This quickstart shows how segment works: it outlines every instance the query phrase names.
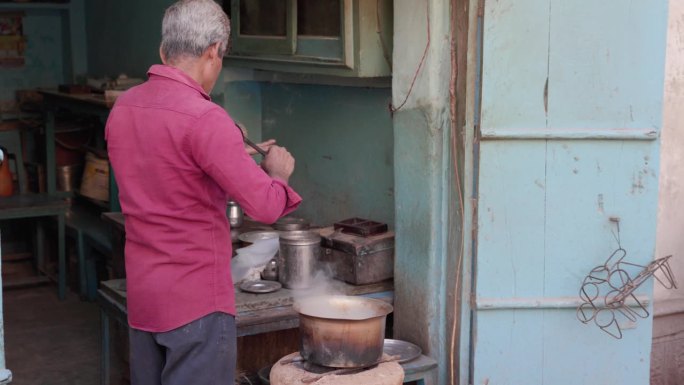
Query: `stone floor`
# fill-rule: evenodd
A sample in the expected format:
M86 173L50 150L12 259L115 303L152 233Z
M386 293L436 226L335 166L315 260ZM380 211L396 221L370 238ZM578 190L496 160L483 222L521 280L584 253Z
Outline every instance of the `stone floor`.
M99 337L100 328L99 309L95 303L82 301L70 291L64 301L59 301L55 285L47 285L38 287L8 290L3 293L5 338L7 368L13 373L12 385L99 385L100 342Z

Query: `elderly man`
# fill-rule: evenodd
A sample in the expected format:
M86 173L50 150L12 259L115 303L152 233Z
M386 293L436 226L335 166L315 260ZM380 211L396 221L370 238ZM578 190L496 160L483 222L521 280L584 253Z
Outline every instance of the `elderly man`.
M239 129L223 109L211 102L209 95L220 74L230 32L229 19L213 0L181 0L167 8L163 20L160 54L163 65L154 65L149 69L147 82L128 91L117 100L106 125L106 137L110 159L119 188L122 210L126 220L126 258L131 378L133 385L233 384L236 361L236 338L234 289L230 275L231 242L229 225L225 213L228 198L238 202L247 214L259 221L271 223L296 208L302 199L287 184L294 167L294 159L285 149L267 141L268 152L259 167L247 153Z

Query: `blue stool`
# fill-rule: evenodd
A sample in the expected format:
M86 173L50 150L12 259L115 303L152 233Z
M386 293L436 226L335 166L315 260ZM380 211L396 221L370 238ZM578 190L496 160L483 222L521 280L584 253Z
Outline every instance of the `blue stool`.
M421 356L413 360L401 364L405 374L404 383L416 381L420 385L438 385L437 372L437 361L425 355L421 355Z

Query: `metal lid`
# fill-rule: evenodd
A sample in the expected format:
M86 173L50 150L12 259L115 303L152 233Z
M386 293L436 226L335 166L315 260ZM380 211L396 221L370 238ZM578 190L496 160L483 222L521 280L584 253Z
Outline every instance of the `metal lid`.
M295 245L305 245L320 244L321 240L322 239L320 235L312 231L306 230L302 230L300 231L288 231L280 233L280 242L284 244Z
M310 223L306 220L302 218L290 217L281 218L273 224L273 229L280 231L287 231L306 230L310 228Z

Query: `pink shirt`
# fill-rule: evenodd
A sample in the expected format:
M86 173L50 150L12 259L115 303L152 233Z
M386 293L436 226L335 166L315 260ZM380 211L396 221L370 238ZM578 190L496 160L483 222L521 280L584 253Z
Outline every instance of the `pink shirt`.
M125 220L126 234L125 257L127 277L127 307L130 326L144 331L161 332L172 330L214 312L235 313L234 289L230 274L231 246L230 228L226 215L228 197L239 203L247 215L260 222L271 223L295 209L301 201L300 196L282 181L269 177L245 151L240 131L224 109L213 103L201 86L180 70L168 66L154 65L149 69L147 82L131 89L119 97L110 114L105 133L110 160L119 189L119 197Z

